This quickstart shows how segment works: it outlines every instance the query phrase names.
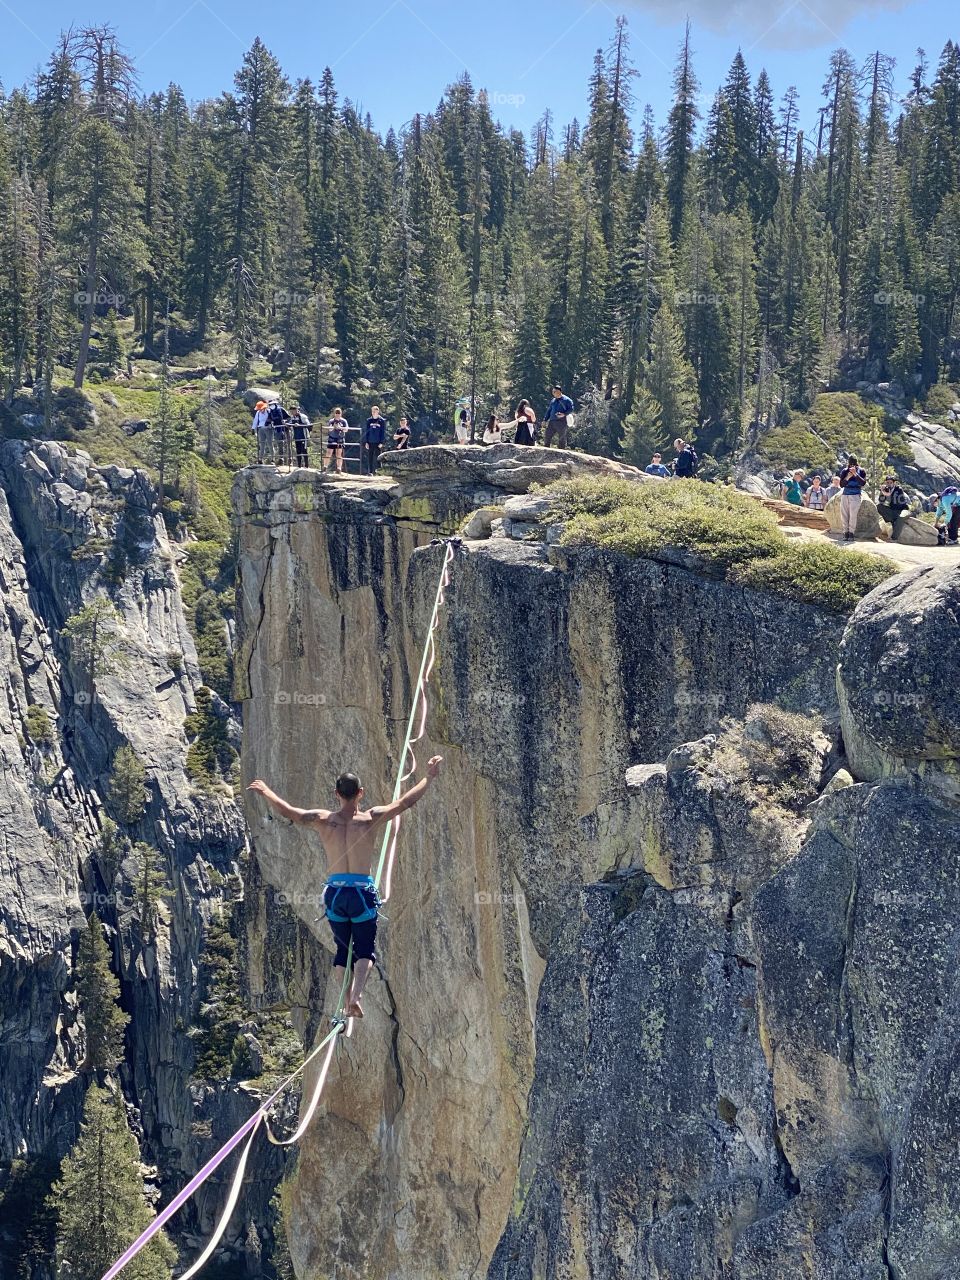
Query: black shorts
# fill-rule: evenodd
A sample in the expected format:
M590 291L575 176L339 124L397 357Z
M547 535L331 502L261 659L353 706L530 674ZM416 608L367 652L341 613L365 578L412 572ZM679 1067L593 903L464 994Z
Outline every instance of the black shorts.
M353 962L361 958L376 962L375 947L378 920L377 911L380 905L379 893L372 884L328 884L324 892L323 901L337 948L334 963L336 967L346 967L351 940L353 944Z

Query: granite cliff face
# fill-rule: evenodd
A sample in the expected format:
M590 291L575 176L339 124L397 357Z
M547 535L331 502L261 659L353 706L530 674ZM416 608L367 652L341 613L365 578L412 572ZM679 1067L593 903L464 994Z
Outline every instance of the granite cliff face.
M0 701L0 992L0 1201L13 1160L55 1168L76 1137L89 1073L83 1070L85 1044L73 973L79 932L94 909L106 925L123 1004L131 1019L119 1074L131 1106L130 1117L164 1194L175 1188L255 1106L229 1079L204 1080L195 1068L195 1042L188 1033L197 1018L204 972L204 940L211 921L230 909L230 885L238 886L247 842L241 810L225 789L199 789L186 770L185 717L196 710L201 679L181 597L177 549L152 511L155 497L143 474L115 467L95 468L88 455L52 444L11 442L0 447L0 645L4 694ZM150 844L167 890L152 937L141 930L136 902L138 863L128 855L114 871L103 856L102 837L114 752L128 742L144 765L148 798L143 816L127 828L127 837ZM115 606L110 668L96 679L96 699L62 629L66 619L97 600ZM257 1164L242 1231L263 1231L270 1196L283 1164L274 1152ZM189 1250L192 1238L211 1229L221 1192L214 1185L183 1218L179 1240ZM0 1214L0 1271L16 1252L20 1223ZM32 1275L49 1275L49 1263L39 1259Z
M240 542L238 696L244 705L244 780L262 775L296 804L330 804L336 772L356 768L373 803L389 793L442 555L431 536L451 532L479 506L453 568L425 748L445 755L442 781L407 820L366 1020L339 1052L326 1099L284 1192L288 1239L298 1277L604 1277L923 1279L951 1275L960 1254L954 1071L960 851L954 778L958 749L940 652L957 652L960 572L904 574L868 597L848 623L774 597L707 580L677 564L561 550L533 538L528 481L577 464L566 455L438 447L387 460L400 484L248 470L237 477L234 502ZM292 915L329 954L326 926L317 921L324 863L311 837L247 803L263 910L247 927L250 955ZM335 996L313 953L277 945L274 961L317 1019ZM914 648L923 655L911 703L899 697Z

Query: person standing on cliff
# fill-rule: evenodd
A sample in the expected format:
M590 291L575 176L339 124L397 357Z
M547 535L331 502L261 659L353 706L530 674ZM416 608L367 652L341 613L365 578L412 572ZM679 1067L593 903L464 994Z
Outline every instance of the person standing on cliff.
M552 387L552 399L545 413L543 421L545 431L544 446L550 448L555 437L560 448L567 448L568 417L574 413L574 404L571 398L563 393L561 385L557 384Z
M867 481L867 475L864 469L860 467L856 455L849 454L846 465L840 471L840 481L842 488L840 501L844 540L850 541L854 540L862 498L862 491Z
M368 472L371 476L377 473L379 455L385 441L387 424L385 419L380 415L379 406L373 405L371 417L366 422L363 434L362 442L366 449L368 465Z
M443 757L434 756L428 761L426 777L392 803L362 811L359 807L365 793L357 775L342 772L335 782L336 810L296 808L281 798L261 779L254 780L247 789L263 796L270 807L284 818L317 831L327 857L328 877L323 896L326 917L330 924L336 945L334 968L343 987L349 947L353 942L353 976L343 1004L346 1017L363 1017L361 998L369 973L376 961L375 946L379 898L371 870L375 855L375 841L385 825L420 801L439 772Z

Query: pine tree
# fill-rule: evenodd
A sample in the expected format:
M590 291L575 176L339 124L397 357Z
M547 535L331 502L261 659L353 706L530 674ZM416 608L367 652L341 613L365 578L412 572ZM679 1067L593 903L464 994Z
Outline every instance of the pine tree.
M57 1265L69 1264L72 1280L98 1280L131 1242L149 1225L155 1216L145 1199L138 1144L127 1124L122 1097L92 1084L86 1095L80 1133L72 1149L62 1162L60 1179L53 1186L48 1202L57 1215ZM168 1280L177 1253L162 1230L125 1269L134 1280Z
M75 693L75 703L86 706L89 719L96 697L96 682L100 677L113 674L123 667L126 661L118 647L118 624L121 617L112 602L103 598L98 598L67 619L61 630L61 635L68 643L71 662L81 669L84 688Z
M116 300L122 292L121 285L134 279L141 269L146 254L140 223L134 170L127 150L113 125L97 115L90 115L79 124L69 141L64 159L61 196L57 208L60 238L79 270L83 288L75 296L81 319L80 345L74 372L74 387L82 387L96 305ZM103 290L101 282L104 277L115 281L115 288Z
M146 776L144 766L129 743L124 743L115 752L109 787L109 801L118 821L127 826L136 824L142 816L148 800L148 794L145 783Z
M664 158L665 172L665 189L670 221L671 238L675 244L679 240L689 189L693 159L693 147L694 133L699 114L697 99L699 87L692 68L690 40L690 24L688 20L682 49L674 75L674 101L668 119Z
M653 320L650 347L650 356L643 367L643 387L660 409L658 426L662 436L669 440L692 435L696 423L697 399L695 374L683 353L683 335L669 303L663 303Z
M155 937L159 917L158 910L160 903L171 894L166 885L166 879L163 871L159 864L159 856L157 850L145 842L137 842L133 847L133 854L138 866L136 877L136 909L144 939Z
M549 359L549 351L543 311L536 296L524 297L515 331L515 339L509 369L509 382L511 398L516 401L523 397L536 404L538 398L545 396L551 381Z
M120 983L111 970L110 957L99 916L93 911L80 937L76 974L76 983L86 1042L84 1069L99 1071L113 1070L122 1055L124 1030L130 1019L119 1006Z

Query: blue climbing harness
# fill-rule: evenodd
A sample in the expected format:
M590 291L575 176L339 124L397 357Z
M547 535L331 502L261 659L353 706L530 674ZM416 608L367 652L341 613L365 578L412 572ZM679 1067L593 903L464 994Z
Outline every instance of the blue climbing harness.
M330 877L327 883L327 888L334 888L335 891L326 906L326 917L330 922L341 923L349 922L356 924L371 920L377 916L380 904L375 882L372 876L352 873L339 873ZM359 901L365 905L359 914L345 915L336 911L336 905L339 897L344 889L354 890ZM375 901L374 906L366 906L361 889L372 890Z

